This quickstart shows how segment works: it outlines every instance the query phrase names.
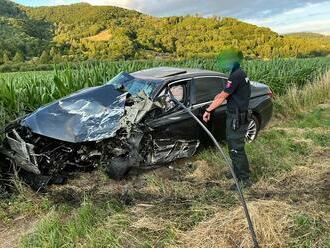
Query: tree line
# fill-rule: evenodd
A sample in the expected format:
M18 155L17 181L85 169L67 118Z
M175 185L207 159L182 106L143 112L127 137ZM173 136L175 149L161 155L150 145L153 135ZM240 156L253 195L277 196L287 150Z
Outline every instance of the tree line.
M159 18L143 14L138 12L110 6L92 6L88 4L75 4L71 5L33 8L19 5L7 0L0 0L0 5L4 7L0 11L0 64L4 65L21 63L27 61L33 64L59 63L65 61L77 61L99 59L111 60L126 59L179 58L213 57L225 49L232 48L242 51L245 57L263 59L295 57L311 57L328 55L330 51L330 36L299 34L281 36L269 29L242 22L233 18L227 18L217 17L205 18L198 16L180 16Z

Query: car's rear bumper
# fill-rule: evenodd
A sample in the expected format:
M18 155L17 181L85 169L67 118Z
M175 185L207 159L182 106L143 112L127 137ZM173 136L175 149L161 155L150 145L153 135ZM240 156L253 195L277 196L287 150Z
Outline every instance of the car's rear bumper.
M271 98L269 97L267 97L266 99L259 104L256 110L256 111L260 117L259 119L260 123L260 129L262 129L266 127L266 126L270 121L272 117L273 113L273 103Z

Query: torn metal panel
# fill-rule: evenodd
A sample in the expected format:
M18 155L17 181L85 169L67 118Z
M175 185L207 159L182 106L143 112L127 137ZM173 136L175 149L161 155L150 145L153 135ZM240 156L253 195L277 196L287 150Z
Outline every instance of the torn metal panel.
M140 122L146 114L148 112L154 107L154 102L153 102L145 96L141 101L141 99L134 102L135 103L131 106L127 106L125 109L126 111L125 119L130 123L136 123L134 124L140 123Z
M145 123L141 123L141 125L139 125L148 112L156 106L155 103L150 100L144 93L140 93L138 97L131 97L130 100L134 102L133 103L125 107L125 115L121 118L120 123L121 128L125 129L127 133L127 139L130 139L132 132L139 133L143 133L138 126L140 127L144 126L146 129L146 127ZM143 134L141 137L142 138Z
M36 174L41 174L40 170L39 170L36 158L34 152L34 146L31 144L25 142L19 135L15 129L14 128L13 133L14 137L16 138L12 138L7 135L6 136L9 145L11 149L11 151L7 151L6 154L7 156L15 161L16 165L21 167L25 170Z
M103 85L105 86L96 87L81 91L68 97L62 99L39 109L23 120L22 125L30 128L32 132L55 139L74 143L92 141L97 141L115 136L120 127L120 120L124 114L125 110L126 93L122 93L118 91L111 85Z
M196 151L200 143L198 140L185 140L165 139L157 139L153 140L153 153L149 154L148 161L148 163L152 165L155 164L161 164L168 163L175 160L175 159L191 157Z
M145 134L144 133L144 132L136 127L135 127L132 132L128 135L127 140L128 143L131 150L136 150L136 151L140 150L141 146L141 142Z

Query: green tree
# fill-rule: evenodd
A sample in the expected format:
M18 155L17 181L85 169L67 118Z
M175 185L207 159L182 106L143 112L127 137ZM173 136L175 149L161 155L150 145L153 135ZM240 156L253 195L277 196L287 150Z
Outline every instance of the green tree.
M20 63L24 62L25 59L23 53L21 51L17 51L13 59L13 62L16 63Z
M108 54L109 58L114 59L125 59L132 58L134 55L135 50L134 49L134 45L132 41L124 34L117 33L119 34L113 39L112 39L108 50Z
M51 58L54 58L57 53L58 53L56 48L54 47L53 46L50 50L50 54Z
M4 64L7 64L11 62L9 55L9 54L6 50L3 55L3 59L2 60Z
M62 62L62 56L58 53L56 53L53 58L53 62L55 63L59 63Z
M48 52L49 51L43 51L39 59L39 63L42 64L46 64L50 62L51 60L50 56Z
M50 56L53 62L56 63L60 63L62 61L62 57L60 51L59 52L58 48L52 47L50 51Z

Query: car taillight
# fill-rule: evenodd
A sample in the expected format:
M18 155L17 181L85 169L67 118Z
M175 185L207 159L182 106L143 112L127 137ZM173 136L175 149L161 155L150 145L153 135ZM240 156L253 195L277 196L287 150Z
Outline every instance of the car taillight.
M268 94L270 98L274 99L274 95L272 91L269 89L268 93L266 94Z

